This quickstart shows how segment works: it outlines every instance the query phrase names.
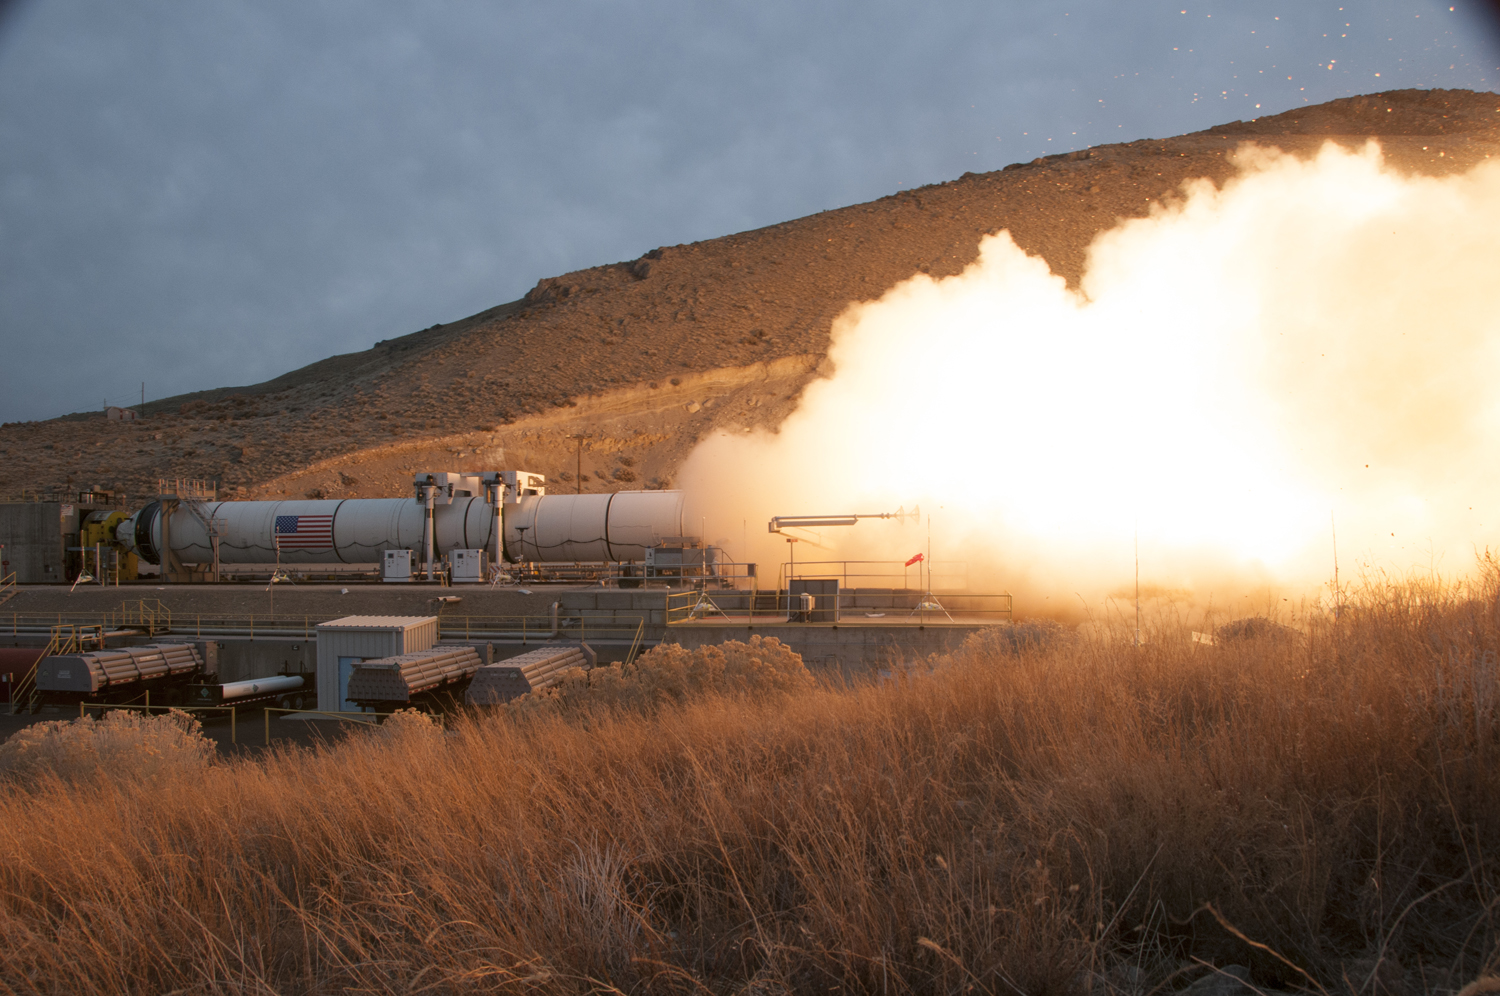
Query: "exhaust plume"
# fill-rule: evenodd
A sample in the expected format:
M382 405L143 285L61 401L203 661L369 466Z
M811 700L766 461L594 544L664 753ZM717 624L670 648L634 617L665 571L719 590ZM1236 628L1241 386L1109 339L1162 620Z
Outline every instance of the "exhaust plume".
M955 278L913 276L877 300L853 305L833 324L832 376L809 385L797 410L776 433L720 434L701 443L681 471L693 521L706 516L708 533L773 577L788 548L764 526L771 515L880 512L921 505L921 523L870 522L804 535L796 560L868 559L900 562L927 548L929 521L936 585L1016 592L1022 612L1078 610L1131 583L1138 535L1143 585L1225 605L1237 597L1306 594L1332 577L1334 524L1341 563L1394 571L1466 571L1475 550L1495 541L1500 515L1500 238L1500 163L1445 178L1411 177L1388 168L1375 142L1354 153L1330 143L1311 161L1247 145L1237 155L1238 176L1220 188L1200 180L1146 218L1124 222L1096 239L1078 291L1018 248L1006 232L982 239L978 260Z

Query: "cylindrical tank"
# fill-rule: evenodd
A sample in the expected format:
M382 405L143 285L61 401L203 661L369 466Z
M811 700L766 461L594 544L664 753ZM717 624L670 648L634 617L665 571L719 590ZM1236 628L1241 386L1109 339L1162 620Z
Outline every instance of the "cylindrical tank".
M386 549L423 549L424 508L415 498L373 499L204 502L200 507L204 518L222 520L219 561L224 564L366 564L380 562ZM434 507L434 528L438 556L453 548L492 549L493 509L482 499L469 497ZM191 510L178 505L170 518L170 544L182 563L212 563L213 551L205 521ZM160 564L162 539L161 504L154 501L120 525L115 536L148 563Z
M179 505L171 514L169 539L179 561L190 564L212 563L213 551L205 519L220 520L220 564L372 564L381 562L387 549L424 550L424 506L414 498L204 502L195 510ZM679 491L630 491L611 494L527 496L502 506L504 558L512 562L591 562L644 560L646 549L665 538L683 536L683 497ZM494 508L481 497L463 497L434 507L434 544L437 557L455 549L495 549ZM116 540L150 564L162 563L162 505L153 501L118 526Z
M504 554L511 562L572 562L639 561L645 558L645 549L668 537L683 536L683 496L681 491L628 491L611 494L527 496L504 508Z
M301 676L276 676L226 683L220 686L220 701L230 701L246 697L299 689L303 687L305 681Z

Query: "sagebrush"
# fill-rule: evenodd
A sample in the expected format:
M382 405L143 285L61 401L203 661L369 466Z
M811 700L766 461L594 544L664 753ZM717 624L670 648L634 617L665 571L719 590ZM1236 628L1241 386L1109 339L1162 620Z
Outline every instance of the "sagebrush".
M1500 894L1499 584L1492 569L1470 586L1374 586L1300 622L1296 640L1272 630L1210 647L1163 628L1141 647L1099 635L992 634L926 671L881 684L811 685L763 641L755 653L655 650L640 669L561 689L546 704L459 719L445 732L419 718L336 746L186 770L155 781L48 782L0 800L0 985L17 992L400 992L1025 994L1170 991L1231 964L1245 965L1255 987L1350 993L1444 993L1496 967ZM737 684L727 676L764 672L792 677Z
M815 683L800 656L777 639L752 635L747 642L735 641L688 650L676 644L663 644L650 649L630 664L569 669L558 683L540 692L517 699L508 707L513 714L532 714L540 712L576 713L582 710L607 709L646 712L713 694L757 698L808 691Z
M213 761L216 747L202 732L199 722L181 711L149 716L137 711L118 710L108 712L101 721L89 716L74 720L43 722L24 728L0 744L0 781L14 788L29 785L52 778L74 783L111 779L154 783L165 778L196 773Z

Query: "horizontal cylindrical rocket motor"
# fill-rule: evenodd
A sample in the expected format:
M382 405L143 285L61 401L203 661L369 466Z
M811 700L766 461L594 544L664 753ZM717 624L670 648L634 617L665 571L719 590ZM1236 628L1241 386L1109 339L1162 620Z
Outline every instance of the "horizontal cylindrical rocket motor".
M552 495L524 498L516 504L504 506L504 541L506 557L513 562L617 562L645 560L645 550L670 537L675 538L683 536L683 494L678 491L629 491L609 494L581 495Z
M181 563L212 563L214 554L209 522L219 534L219 562L225 564L364 564L380 562L386 549L425 549L425 508L416 498L205 502L192 509L179 505L171 511L169 534L172 549ZM435 550L440 555L450 549L491 549L495 510L481 498L461 498L433 509ZM116 539L148 563L161 564L163 504L154 501L119 526Z
M152 502L119 524L116 540L149 564L162 563L164 507L171 507L168 538L178 562L204 564L214 562L212 530L218 536L218 561L222 564L371 564L381 562L385 550L410 549L422 555L426 548L425 506L415 498L202 502L189 507ZM432 508L433 555L439 558L454 549L485 549L512 562L591 562L644 560L646 548L682 534L682 493L670 490L592 495L529 495L496 506L479 497L460 497Z

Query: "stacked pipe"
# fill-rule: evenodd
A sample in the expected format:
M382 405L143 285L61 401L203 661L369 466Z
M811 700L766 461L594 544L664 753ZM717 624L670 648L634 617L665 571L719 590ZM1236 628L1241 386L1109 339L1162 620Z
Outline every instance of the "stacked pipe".
M104 650L48 657L39 662L37 670L37 689L42 692L60 691L94 693L107 688L168 676L192 673L202 668L203 659L192 644L162 644Z
M475 646L458 646L438 646L426 651L366 661L355 666L349 679L346 698L357 703L408 703L417 695L463 679L479 670L483 663Z
M495 705L558 683L569 668L592 668L597 661L597 654L585 643L561 646L551 645L478 669L469 685L465 701L471 705Z

